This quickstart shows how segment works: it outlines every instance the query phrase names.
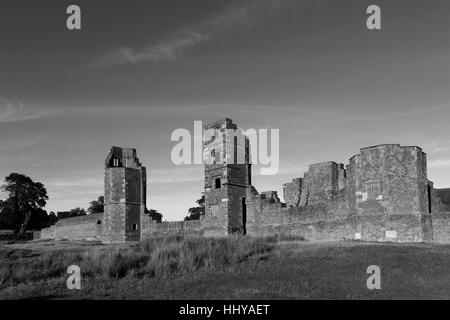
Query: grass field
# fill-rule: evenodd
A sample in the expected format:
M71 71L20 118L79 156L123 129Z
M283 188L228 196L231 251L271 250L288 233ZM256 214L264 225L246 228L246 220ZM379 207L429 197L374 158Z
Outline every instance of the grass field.
M108 245L98 243L59 241L42 241L23 243L0 244L0 299L226 299L450 299L450 245L343 242L329 243L311 243L298 239L234 237L219 239L171 237L132 244ZM78 265L82 271L81 290L68 290L66 268L72 264ZM367 290L366 281L369 276L366 272L369 265L378 265L381 269L381 290Z

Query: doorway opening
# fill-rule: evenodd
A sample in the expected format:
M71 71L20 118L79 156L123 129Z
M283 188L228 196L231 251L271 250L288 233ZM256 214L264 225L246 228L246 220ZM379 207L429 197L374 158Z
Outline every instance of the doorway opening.
M432 213L432 205L431 190L431 186L429 185L427 185L427 189L428 201L428 212L431 213Z
M241 203L242 209L242 221L243 231L243 235L246 235L246 224L247 220L246 205L246 198L244 197L241 198L242 204Z

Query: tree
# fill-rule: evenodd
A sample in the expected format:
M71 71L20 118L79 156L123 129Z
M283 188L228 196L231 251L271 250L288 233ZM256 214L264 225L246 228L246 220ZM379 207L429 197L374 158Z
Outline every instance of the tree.
M5 182L1 189L8 194L7 199L2 204L2 214L4 210L8 214L13 214L13 220L12 222L16 229L22 234L24 234L27 228L33 214L38 215L42 214L42 211L45 206L48 199L47 192L43 184L39 182L35 182L29 177L25 175L16 173L12 173L5 178Z
M148 210L149 209L145 208L145 214L149 214L152 219L153 220L159 222L157 223L161 223L162 221L163 214L160 213L156 210L152 209Z
M36 209L30 217L30 219L27 228L29 230L40 230L44 228L46 228L50 226L50 217L45 210L41 209Z
M83 208L78 207L73 209L72 209L68 212L70 213L69 216L71 217L82 216L87 215L86 210Z
M49 226L55 225L58 220L58 218L56 214L54 213L56 212L51 211L49 214Z
M85 209L78 207L76 208L69 210L71 211L62 212L58 212L57 215L58 219L64 219L79 216L83 216L87 214Z
M15 220L17 220L14 215L9 209L7 206L7 202L5 201L0 200L0 229L14 229L14 231L17 227Z
M90 214L101 213L105 212L104 211L104 196L99 196L98 199L90 202L90 207L89 205L88 211Z
M195 202L199 205L196 207L192 207L188 210L189 214L189 215L184 218L185 221L192 220L199 220L201 216L205 214L205 197L203 194L202 197Z
M57 222L58 219L54 212L47 213L44 209L36 209L32 211L32 212L27 228L29 230L40 230L49 227ZM5 206L4 202L0 201L0 229L11 229L17 231L21 224L20 220L16 214L9 208Z

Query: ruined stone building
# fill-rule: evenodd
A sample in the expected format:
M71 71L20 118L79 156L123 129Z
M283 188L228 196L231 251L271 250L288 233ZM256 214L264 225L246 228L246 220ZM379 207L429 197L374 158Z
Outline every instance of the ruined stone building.
M136 241L140 241L141 223L141 216L145 215L146 201L146 168L142 166L137 157L135 149L112 147L105 161L104 201L104 214L103 225L104 223L102 238L104 242L115 242Z
M136 150L131 148L126 148L112 147L105 161L104 184L104 213L81 216L59 220L54 226L41 230L40 238L66 239L79 240L83 239L94 240L101 240L104 242L116 242L139 241L141 237L141 221L145 213L146 203L146 190L147 186L146 175L146 168L141 165L137 156Z
M161 235L186 234L209 236L225 236L231 234L245 234L255 236L279 234L297 235L312 241L353 239L371 241L432 242L450 243L450 189L435 189L432 182L427 179L427 157L420 147L386 144L362 148L346 165L332 161L310 165L306 173L283 185L284 204L275 191L258 192L252 185L251 176L250 142L229 118L206 125L204 130L213 129L220 134L210 135L204 142L205 174L204 190L205 198L205 213L200 220L157 223L145 214L146 202L146 170L140 163L135 149L113 147L107 157L105 164L105 213L60 220L56 225L41 231L41 238L66 239L95 239L110 242L136 241Z
M220 235L224 236L233 233L240 233L245 234L245 200L247 187L251 184L251 165L249 162L249 140L240 132L235 133L238 128L229 118L206 125L205 130L214 129L220 131L220 135L216 136L212 135L209 141L204 141L204 158L209 160L205 165L205 203L207 204L205 208L205 215L203 220L204 232L206 236L210 235L215 236ZM242 159L238 159L241 154Z

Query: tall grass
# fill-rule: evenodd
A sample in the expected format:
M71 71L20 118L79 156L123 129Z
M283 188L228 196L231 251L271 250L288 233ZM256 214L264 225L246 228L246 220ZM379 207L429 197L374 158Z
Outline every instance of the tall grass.
M223 268L237 264L246 260L253 256L262 254L271 251L273 247L272 243L266 239L262 238L234 237L214 239L194 237L182 238L177 237L160 240L149 240L143 243L140 248L143 252L147 253L150 257L143 271L153 276L158 275L165 275L180 272L191 272L200 270L205 271Z
M20 284L61 278L66 276L67 267L74 264L79 266L83 277L89 277L99 279L113 279L122 278L127 276L142 277L146 276L153 277L198 271L206 271L232 267L255 256L268 253L274 248L274 239L242 237L212 238L174 236L163 238L150 239L133 246L108 246L91 248L83 246L69 251L59 250L43 252L38 255L19 250L1 251L2 263L0 267L0 289L5 287Z

